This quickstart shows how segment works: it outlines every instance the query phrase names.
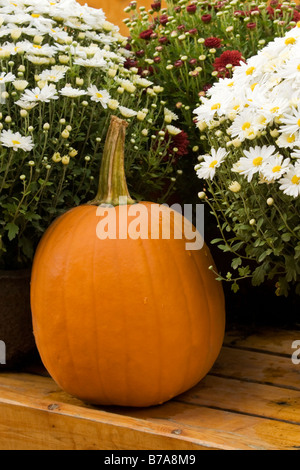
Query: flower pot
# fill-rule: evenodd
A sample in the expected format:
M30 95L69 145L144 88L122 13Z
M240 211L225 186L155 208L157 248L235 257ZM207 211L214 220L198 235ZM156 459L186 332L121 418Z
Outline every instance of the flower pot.
M7 370L23 364L28 357L35 349L35 343L32 326L30 303L30 270L4 271L0 270L0 350L0 370Z

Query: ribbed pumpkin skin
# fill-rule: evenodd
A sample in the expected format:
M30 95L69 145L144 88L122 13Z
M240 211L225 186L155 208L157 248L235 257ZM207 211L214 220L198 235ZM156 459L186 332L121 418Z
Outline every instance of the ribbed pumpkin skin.
M46 368L56 382L68 393L92 404L135 406L149 406L164 402L192 387L208 373L219 353L223 340L225 323L224 300L222 287L208 268L213 262L207 246L197 251L186 251L185 246L186 240L114 239L99 240L96 235L96 226L99 221L95 206L83 205L68 212L53 223L44 236L38 248L32 269L31 296L34 334L39 352ZM129 206L121 206L109 210L128 211ZM143 203L150 213L151 203Z

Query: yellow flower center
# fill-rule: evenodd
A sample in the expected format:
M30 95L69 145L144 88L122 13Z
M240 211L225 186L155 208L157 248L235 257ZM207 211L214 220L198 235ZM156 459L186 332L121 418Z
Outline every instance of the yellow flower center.
M291 179L292 184L297 184L297 186L300 182L300 177L299 177L296 175L294 175Z
M297 69L299 72L300 70L300 64L298 64Z
M220 103L217 103L211 106L211 110L213 110L220 109L221 105Z
M13 145L20 145L20 142L16 140L12 140Z
M298 119L297 124L300 128L300 119Z
M34 13L31 15L33 18L39 18L40 16L40 14Z
M280 171L282 167L279 165L277 165L272 168L272 172L275 173Z
M257 85L257 83L252 84L250 87L252 92L254 90Z
M285 43L286 45L293 44L296 42L296 39L292 37L288 38L285 40Z
M39 97L39 95L35 95L35 98L38 99Z
M280 108L277 106L273 107L270 111L272 112L270 113L276 113Z
M232 87L234 84L233 80L232 82L228 83L227 85L228 87Z
M102 94L97 92L96 94L97 98L101 98L104 96Z
M258 157L254 158L252 162L254 166L260 166L262 164L263 158L261 157Z
M248 122L246 122L242 125L242 129L243 131L250 128L251 124Z
M210 164L209 166L210 168L214 168L218 162L217 160L213 160Z
M34 48L41 49L42 47L43 46L37 45L33 45Z
M246 71L246 75L252 75L255 70L255 67L249 67Z
M289 143L293 143L295 140L295 136L293 135L289 135L291 136L287 137L287 142Z

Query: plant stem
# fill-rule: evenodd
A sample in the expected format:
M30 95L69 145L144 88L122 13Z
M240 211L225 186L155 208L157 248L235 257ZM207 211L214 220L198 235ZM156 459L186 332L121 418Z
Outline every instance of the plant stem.
M125 174L124 163L125 133L126 135L127 122L115 116L111 116L110 124L105 142L100 172L99 181L98 192L95 199L88 204L97 205L106 204L116 206L120 204L132 204L135 202L131 197L128 190Z

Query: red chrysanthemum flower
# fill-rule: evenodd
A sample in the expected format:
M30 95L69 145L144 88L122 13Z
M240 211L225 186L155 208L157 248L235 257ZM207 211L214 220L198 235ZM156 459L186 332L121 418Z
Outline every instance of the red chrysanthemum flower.
M171 135L166 129L163 144L165 146L167 146L167 154L164 158L164 162L170 159L173 159L173 163L176 164L178 159L188 154L188 150L189 144L188 136L186 132L182 131L176 135ZM156 147L158 143L154 142L154 147Z
M210 22L212 18L213 17L209 14L204 14L206 15L202 15L201 18L202 22L208 24L206 23L210 23Z
M245 62L245 61L242 57L242 53L236 50L225 50L219 57L214 60L213 66L215 71L219 72L218 76L221 77L229 77L230 73L226 66L230 64L234 67L239 66L241 61Z
M149 29L142 31L139 35L140 38L142 39L149 40L152 34L153 34L153 30L152 29Z
M255 22L251 22L247 23L247 28L251 30L255 29L257 25L256 24Z
M222 43L220 39L216 37L208 37L210 38L206 38L204 42L205 47L209 48L213 48L217 49L220 48Z

